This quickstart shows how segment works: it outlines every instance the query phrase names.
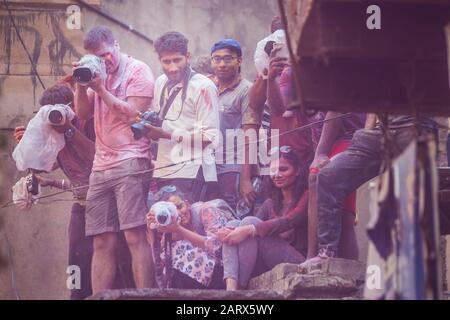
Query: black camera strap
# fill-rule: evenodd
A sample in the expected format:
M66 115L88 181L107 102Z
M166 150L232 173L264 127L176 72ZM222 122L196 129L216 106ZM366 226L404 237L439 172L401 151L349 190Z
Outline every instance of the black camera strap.
M172 234L170 233L165 233L164 236L164 241L165 261L165 267L166 271L165 278L165 284L167 288L171 288L172 286L173 276L172 255Z
M181 87L179 87L173 90L173 91L164 105L164 97L165 97L168 85L168 82L165 84L162 90L160 98L160 106L163 106L160 111L159 115L162 120L165 120L165 118L170 108L180 91L182 91L182 95L181 97L182 101L182 105L184 104L186 97L188 84L191 79L196 73L197 72L193 71L189 66L183 81L182 89Z

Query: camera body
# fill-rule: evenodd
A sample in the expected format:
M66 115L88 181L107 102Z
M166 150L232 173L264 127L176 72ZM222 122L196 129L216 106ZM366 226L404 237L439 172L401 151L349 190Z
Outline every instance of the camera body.
M160 226L167 226L171 224L172 218L173 217L175 217L178 221L179 222L180 221L180 217L178 213L178 211L176 207L173 203L164 201L160 201L151 206L151 210L155 213L155 219L159 225ZM153 225L152 229L156 229L156 225Z
M73 77L75 81L81 85L85 86L95 77L95 73L98 72L103 79L106 73L106 68L104 62L98 57L94 55L89 55L84 56L79 62L79 66L74 69L73 73Z
M159 117L158 113L157 113L153 111L146 111L139 116L139 121L131 125L131 129L133 133L136 140L138 140L145 136L149 131L149 129L145 127L146 122L147 123L153 126L157 127L161 127L162 125L162 121Z
M39 194L39 182L35 175L33 174L31 174L26 177L26 181L27 191L31 194L35 196Z
M279 51L276 53L276 57L285 58L285 59L289 59L290 57L287 45L285 42L275 42L273 45L273 49L278 49L279 47Z

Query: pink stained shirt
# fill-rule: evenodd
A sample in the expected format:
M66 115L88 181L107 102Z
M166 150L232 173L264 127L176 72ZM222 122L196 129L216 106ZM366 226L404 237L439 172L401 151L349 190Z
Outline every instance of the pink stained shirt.
M96 143L95 147L96 151L93 166L93 171L101 171L113 168L128 160L136 158L145 158L150 160L150 141L145 137L139 140L135 140L129 124L120 119L119 114L108 106L95 93L94 108L94 115L96 139ZM124 101L129 97L146 97L153 98L154 84L154 76L149 66L144 63L129 56L125 56L125 66L122 72L118 71L121 79L117 87L110 89L107 85L106 89L116 97Z

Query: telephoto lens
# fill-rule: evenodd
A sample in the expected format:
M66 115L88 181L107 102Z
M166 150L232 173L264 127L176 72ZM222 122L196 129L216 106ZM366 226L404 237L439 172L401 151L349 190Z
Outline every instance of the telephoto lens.
M51 123L57 125L61 124L64 118L62 114L59 110L53 110L51 111L50 112L48 118Z
M60 126L65 124L68 113L69 106L62 104L58 104L51 106L47 116L48 122L53 125Z
M73 73L73 77L75 81L82 85L87 85L95 76L96 71L100 74L103 79L106 72L106 68L103 61L98 57L94 55L85 55L79 62L79 66L74 69Z

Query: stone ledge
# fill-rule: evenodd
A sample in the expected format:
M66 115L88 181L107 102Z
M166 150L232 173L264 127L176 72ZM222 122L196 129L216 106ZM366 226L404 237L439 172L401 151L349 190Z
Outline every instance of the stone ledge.
M261 290L242 290L236 291L214 290L167 289L152 289L131 289L109 290L104 291L87 298L89 300L283 300L287 298L287 296L267 289Z
M249 289L254 290L272 290L286 296L290 299L312 298L319 299L335 299L352 298L357 299L361 298L365 275L365 264L357 261L342 259L329 259L313 266L304 267L296 264L280 264L270 271L252 279L249 284Z

